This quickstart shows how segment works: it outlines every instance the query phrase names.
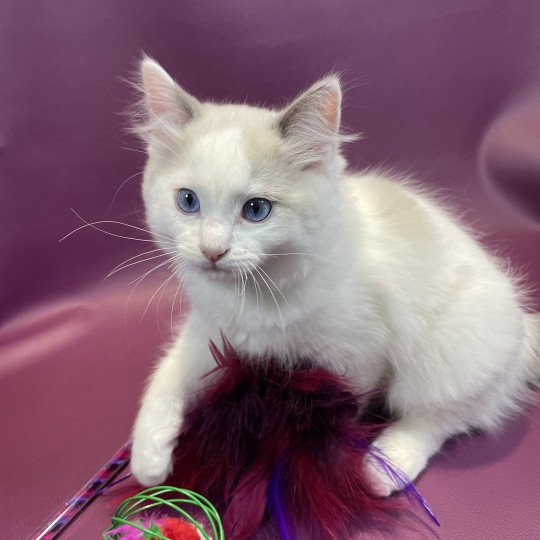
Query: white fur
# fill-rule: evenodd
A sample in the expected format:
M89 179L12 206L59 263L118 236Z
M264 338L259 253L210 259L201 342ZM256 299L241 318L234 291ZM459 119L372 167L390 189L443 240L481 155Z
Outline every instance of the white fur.
M172 451L182 423L182 411L200 385L199 376L213 366L207 341L219 342L221 330L234 346L254 361L270 354L288 365L306 356L328 369L347 373L359 392L385 385L388 408L399 418L374 442L413 480L449 436L476 428L492 430L528 396L527 382L538 370L538 322L525 314L516 282L441 205L415 188L376 172L349 174L343 171L344 161L339 152L339 84L336 78L325 79L294 102L295 110L279 112L245 106L190 102L195 107L175 114L166 107L184 107L188 98L155 62L146 58L142 65L143 78L151 72L152 87L142 84L147 97L143 130L149 153L143 187L148 223L159 245L182 259L178 272L192 304L187 323L151 378L134 430L132 468L138 480L145 485L162 483L170 469ZM261 223L251 223L241 217L242 204L251 197L265 197L275 202L271 215ZM175 191L185 187L197 192L202 205L199 214L182 214L175 205ZM372 463L366 463L376 494L387 495L397 487ZM203 248L230 250L213 271L202 253ZM286 132L279 132L280 119L291 114ZM166 104L154 110L147 103ZM161 98L148 99L153 91ZM309 139L304 148L298 141Z

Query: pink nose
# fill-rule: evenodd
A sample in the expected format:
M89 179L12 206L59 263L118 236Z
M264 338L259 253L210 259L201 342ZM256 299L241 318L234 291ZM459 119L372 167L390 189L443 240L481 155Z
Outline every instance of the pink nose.
M215 263L225 256L228 252L230 250L221 251L223 250L219 249L203 248L205 249L201 249L201 250L204 255L210 262Z

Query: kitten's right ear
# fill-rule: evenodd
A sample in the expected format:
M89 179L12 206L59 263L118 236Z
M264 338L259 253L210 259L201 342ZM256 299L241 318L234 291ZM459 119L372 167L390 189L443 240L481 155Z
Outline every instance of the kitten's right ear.
M339 148L340 143L354 140L355 136L340 134L341 98L341 87L339 79L335 74L319 81L295 99L279 116L277 126L280 135L287 144L289 153L293 160L304 167L310 167L332 163Z
M140 63L140 79L139 88L143 95L142 101L143 117L142 122L138 122L137 130L145 139L159 137L169 137L190 122L200 115L200 102L181 88L157 62L146 55Z

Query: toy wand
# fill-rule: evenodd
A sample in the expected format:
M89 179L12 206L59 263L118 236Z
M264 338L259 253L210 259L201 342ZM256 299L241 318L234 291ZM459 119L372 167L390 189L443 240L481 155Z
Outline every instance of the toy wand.
M74 495L54 516L47 524L36 532L31 538L31 540L53 540L59 537L62 531L77 518L86 507L108 487L124 479L113 481L127 465L130 459L131 451L131 443L128 442L116 453L112 457L86 484L83 488Z

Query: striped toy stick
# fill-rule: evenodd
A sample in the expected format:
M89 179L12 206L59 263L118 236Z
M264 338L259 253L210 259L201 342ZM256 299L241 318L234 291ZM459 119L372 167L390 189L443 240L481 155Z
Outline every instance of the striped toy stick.
M31 540L53 540L58 538L63 530L76 519L85 508L108 487L112 485L114 480L127 465L130 459L130 455L131 443L127 443L116 453L112 457L87 483L84 487L71 498L54 516L46 525L38 530L31 538Z

